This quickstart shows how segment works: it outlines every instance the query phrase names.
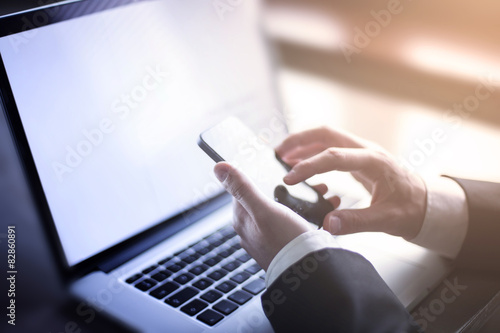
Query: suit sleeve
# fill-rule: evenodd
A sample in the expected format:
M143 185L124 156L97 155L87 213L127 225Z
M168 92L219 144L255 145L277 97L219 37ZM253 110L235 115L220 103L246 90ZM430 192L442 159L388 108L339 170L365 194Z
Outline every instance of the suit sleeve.
M500 271L500 184L460 179L454 178L465 191L467 202L469 215L468 220L468 230L464 242L456 260L457 265L460 267L484 270L489 270Z
M271 285L262 296L263 309L276 332L414 332L419 332L419 327L414 324L404 307L378 274L370 262L359 254L340 249L328 248L308 254L282 273Z

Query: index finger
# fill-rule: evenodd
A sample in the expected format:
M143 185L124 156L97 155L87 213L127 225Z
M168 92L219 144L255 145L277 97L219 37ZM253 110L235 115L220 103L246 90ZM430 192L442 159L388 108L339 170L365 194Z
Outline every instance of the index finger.
M349 133L326 127L321 127L289 135L276 149L276 153L283 158L297 148L308 145L315 144L320 144L326 147L360 148L365 147L362 140Z
M363 174L370 179L376 178L376 176L380 171L380 169L383 165L383 160L377 157L374 152L367 149L337 148L329 148L323 152L296 164L284 178L284 182L289 185L293 185L306 180L314 175L336 170L338 171L351 172L357 171Z

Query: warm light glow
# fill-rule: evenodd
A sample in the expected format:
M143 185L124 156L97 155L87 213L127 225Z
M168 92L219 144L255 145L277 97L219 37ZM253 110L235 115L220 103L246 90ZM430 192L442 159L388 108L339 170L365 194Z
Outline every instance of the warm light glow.
M454 77L471 80L476 80L481 77L487 77L491 76L498 81L500 78L500 62L488 55L482 54L473 50L465 48L459 48L439 41L419 40L413 40L401 49L405 59L422 69L436 73L440 73Z
M266 30L273 37L295 43L311 46L316 48L333 49L337 48L343 34L340 26L336 24L332 18L331 13L327 14L305 8L286 6L272 6L267 9L265 18Z

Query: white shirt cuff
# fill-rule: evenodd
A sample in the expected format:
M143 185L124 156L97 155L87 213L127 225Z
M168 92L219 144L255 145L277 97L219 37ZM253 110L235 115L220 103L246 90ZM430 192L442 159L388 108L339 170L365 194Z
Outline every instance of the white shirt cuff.
M266 273L266 287L268 287L287 269L302 258L308 254L326 248L338 248L340 247L334 236L323 230L312 230L298 236L283 247L273 259L270 264Z
M425 247L451 259L455 259L461 248L467 232L468 224L468 210L465 193L458 183L447 177L441 177L431 182L426 182L427 188L427 206L426 213L422 227L418 235L409 242Z

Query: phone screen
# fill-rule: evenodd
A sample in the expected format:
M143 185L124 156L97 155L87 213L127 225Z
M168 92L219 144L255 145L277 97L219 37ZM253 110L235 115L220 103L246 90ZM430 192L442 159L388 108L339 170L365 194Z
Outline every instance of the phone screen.
M265 134L270 132L263 130L260 135L256 134L241 121L237 118L231 117L204 132L200 136L200 147L206 151L216 162L222 161L227 161L247 175L265 195L274 200L274 192L276 187L280 185L285 186L288 191L292 196L314 203L318 202L318 195L316 191L303 182L292 186L284 185L283 178L288 172L276 157L274 149L269 145L269 141Z

